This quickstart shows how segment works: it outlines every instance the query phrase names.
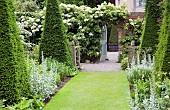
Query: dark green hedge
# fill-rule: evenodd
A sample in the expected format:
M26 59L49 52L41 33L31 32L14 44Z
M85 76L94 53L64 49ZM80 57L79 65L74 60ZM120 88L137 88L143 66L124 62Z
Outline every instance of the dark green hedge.
M157 46L158 42L158 36L159 38L158 32L160 28L160 25L159 20L161 16L161 10L159 5L161 1L162 0L146 0L145 15L145 22L143 31L142 36L140 47L140 48L144 49L150 47L152 47L154 50L153 49L154 53L156 49L155 47Z
M158 49L156 52L155 57L155 67L156 71L170 72L170 2L165 2L165 7L164 16L161 28L159 40Z
M21 37L19 35L19 30L18 32L14 11L13 4L12 0L0 0L0 46L0 92L0 99L7 99L6 104L13 104L17 102L21 97L27 97L27 96L29 92L29 87L28 78L29 78L27 73L26 68L25 58L23 46L21 41Z
M45 22L43 35L41 39L40 50L40 56L41 58L41 53L43 50L43 54L45 58L47 57L51 57L56 60L60 62L66 63L68 65L72 65L71 55L69 50L70 48L70 46L68 42L67 37L66 37L63 23L59 7L58 1L56 0L47 0L47 6L45 18Z

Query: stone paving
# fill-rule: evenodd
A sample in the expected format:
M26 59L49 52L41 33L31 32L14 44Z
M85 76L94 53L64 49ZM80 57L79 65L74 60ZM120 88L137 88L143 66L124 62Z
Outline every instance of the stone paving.
M118 63L117 64L118 56L118 52L108 52L107 55L109 60L108 60L93 64L89 63L84 63L80 64L83 65L81 67L82 71L121 71L121 67L119 66L122 64Z

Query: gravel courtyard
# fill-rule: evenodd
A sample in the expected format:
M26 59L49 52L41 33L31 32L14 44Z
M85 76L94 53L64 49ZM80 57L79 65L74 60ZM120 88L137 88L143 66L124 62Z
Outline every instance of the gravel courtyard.
M117 63L118 59L118 52L108 52L107 55L109 60L104 61L97 63L93 64L89 63L84 63L80 64L83 65L81 67L82 71L103 71L101 72L108 71L121 71L120 63Z

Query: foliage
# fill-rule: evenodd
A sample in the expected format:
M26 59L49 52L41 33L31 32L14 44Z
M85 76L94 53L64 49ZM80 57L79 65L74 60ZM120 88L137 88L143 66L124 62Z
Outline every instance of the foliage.
M14 2L15 8L16 6L16 11L23 12L30 12L39 11L39 6L37 5L37 1L35 0L17 0Z
M60 4L60 7L62 11L63 22L67 29L67 37L70 41L75 40L75 41L79 40L80 41L81 51L82 54L87 54L91 56L93 56L97 55L98 58L100 55L100 50L101 46L100 43L100 39L102 31L101 29L103 25L105 25L106 22L116 24L114 25L121 24L124 19L128 16L128 12L123 8L125 7L117 7L112 4L104 2L102 4L95 8L91 8L86 6L79 6L68 4ZM18 24L21 30L21 35L23 35L25 39L25 43L26 47L30 47L27 49L31 49L34 47L34 43L37 44L39 40L41 34L43 30L44 18L44 12L40 10L40 12L36 13L24 12L17 12L18 20L16 21L20 22ZM47 9L45 8L44 7L44 11ZM40 21L41 22L37 22L35 21Z
M143 100L148 98L149 96L150 98L150 82L153 72L153 60L151 60L151 57L148 57L148 62L146 57L144 57L144 59L140 62L139 57L136 62L135 58L134 60L133 58L131 65L130 63L129 69L128 67L126 71L127 75L127 78L131 86L132 86L130 95L131 99L131 105L134 110L143 109Z
M41 39L40 48L40 57L42 52L43 52L45 58L51 57L56 60L60 62L64 63L70 66L72 66L72 61L71 54L69 49L71 49L70 46L70 45L65 34L65 31L59 6L58 1L59 0L47 0L47 8L46 10L45 21L43 35Z
M129 20L126 24L124 28L127 32L125 37L124 37L120 39L119 38L119 42L122 46L121 45L122 53L123 58L127 57L128 56L128 52L129 52L128 48L131 44L133 41L136 47L137 46L140 44L140 39L142 32L143 24L143 20L139 18L134 20L130 19Z
M44 100L49 97L56 92L57 86L60 82L62 80L66 77L71 76L73 76L78 73L77 72L76 69L74 69L70 67L49 58L48 59L44 59L42 56L42 62L39 66L34 60L32 60L28 62L29 66L30 74L30 80L32 96L39 96L39 94L42 98L42 100Z
M63 14L64 22L68 29L67 28L68 31L67 32L70 40L79 40L80 42L82 56L83 55L95 56L97 54L95 53L100 53L100 49L101 47L100 43L100 39L102 31L102 26L109 22L115 24L115 25L120 23L127 17L128 13L123 7L117 7L110 3L107 4L106 2L102 3L102 4L95 8L91 8L86 6L81 6L79 7L75 5L73 5L67 4L69 5L64 4L60 4Z
M58 0L62 3L69 4L74 4L79 6L84 4L83 0Z
M169 46L170 42L170 21L169 23L170 19L170 12L169 14L170 8L170 3L166 2L165 3L165 7L164 16L161 28L159 41L158 48L155 55L155 63L156 61L155 67L156 71L170 72L170 64L169 66L170 58L170 44Z
M146 55L145 57L141 62L141 64L138 57L138 61L134 61L136 60L134 59L133 59L131 64L129 68L126 70L127 74L127 78L128 80L131 84L135 84L138 83L139 80L144 81L144 82L150 79L151 77L151 75L153 71L154 65L153 61L152 61L150 56L149 55L148 60L147 62ZM135 63L137 62L137 64Z
M42 65L35 65L35 62L34 61L30 62L32 63L31 68L30 78L31 92L34 95L32 96L36 96L41 95L42 99L44 100L49 97L50 97L50 95L55 93L56 91L56 87L57 89L56 84L56 78L58 74L57 73L57 68L53 68L51 67L49 71L47 67L47 62L45 59L42 63Z
M128 66L128 57L124 58L121 62L121 66L122 70L125 70Z
M127 69L127 78L131 86L131 92L129 96L130 98L130 102L132 110L146 109L147 110L164 110L168 108L170 103L169 101L170 91L170 83L169 79L164 79L163 81L162 77L163 73L157 74L158 76L157 75L155 80L154 64L154 60L151 60L151 54L147 59L144 56L144 60L140 63L138 58L137 64L135 64L136 61L132 61L135 62L132 64L131 64L130 68ZM156 78L161 76L161 80L157 80L160 78Z
M153 51L152 53L155 53L156 49L155 47L157 46L158 42L158 36L159 38L158 32L160 28L160 23L159 23L161 15L160 2L161 4L162 0L148 0L146 1L145 14L145 20L144 27L143 31L142 36L140 47L142 49L144 49L150 47L154 50Z
M118 42L118 33L117 28L113 25L111 25L111 29L110 33L108 37L110 37L108 39L108 43L117 44Z
M109 0L92 0L94 1L88 0L83 0L85 5L87 5L91 7L95 7L100 4L104 2L104 1L109 2Z
M149 96L145 96L146 94L139 92L138 91L138 87L135 87L135 96L134 100L133 98L130 98L130 102L131 108L133 110L165 110L165 108L164 108L160 105L159 100L157 96L156 91L154 87L155 87L155 84L151 83L146 85L148 85L149 85L149 89L148 86L147 87L146 89L149 90L150 94ZM140 100L142 95L143 99L141 100ZM151 81L153 81L152 79Z
M39 110L43 110L44 106L44 104L41 99L34 98L32 99L28 99L24 97L23 97L21 101L18 103L12 106L7 106L9 107L4 108L4 110L32 110L34 109Z
M121 61L123 58L122 53L119 53L118 55L118 59L117 63L121 63Z
M133 39L135 41L135 45L138 46L140 43L140 38L142 34L143 26L143 20L140 18L135 19L134 20L132 19L128 19L130 20L126 23L125 28L126 31L129 31L129 33L127 33L127 36L131 36L132 37L131 41L129 41L130 43Z
M4 103L7 104L12 104L17 102L20 98L21 97L27 97L30 91L29 92L29 87L30 87L28 82L29 76L27 72L26 67L25 56L23 51L24 49L21 40L22 40L20 36L19 37L19 33L16 22L16 17L14 13L13 2L12 0L1 0L0 3L0 8L1 6L0 13L1 13L0 18L0 36L1 34L0 41L1 46L0 49L0 80L1 78L0 85L1 85L0 90L0 99L4 99L8 100Z
M31 43L36 44L38 44L39 38L41 38L41 34L43 30L43 26L41 25L43 25L44 15L43 11L38 12L40 13L23 12L16 12L17 17L18 15L17 23L20 30L20 36L21 34L24 38L24 42L27 44Z

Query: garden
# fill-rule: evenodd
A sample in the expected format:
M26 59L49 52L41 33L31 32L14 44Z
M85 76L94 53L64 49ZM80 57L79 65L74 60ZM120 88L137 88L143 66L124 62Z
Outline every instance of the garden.
M144 19L128 19L129 14L125 6L115 6L108 1L96 0L92 2L89 0L38 0L0 0L0 8L0 73L0 109L5 110L41 110L45 109L49 110L54 108L54 105L57 110L67 109L80 110L86 105L85 109L93 109L97 106L96 110L111 109L129 110L129 106L133 110L168 110L170 107L170 63L170 46L170 39L170 1L168 0L146 0L145 13ZM107 26L110 33L113 31L112 27L117 27L127 32L124 38L119 39L119 43L121 46L121 52L117 61L121 63L122 72L96 72L92 73L82 72L73 64L71 42L79 42L79 46L81 62L94 58L99 59L101 54L101 47L100 40L103 26ZM127 96L129 99L129 104L126 102L122 103ZM135 47L133 56L130 50L134 45ZM106 100L102 107L100 105L100 100ZM124 94L124 89L128 89L128 95ZM70 100L64 100L69 95ZM67 83L65 88L62 89L62 86ZM76 104L84 99L83 103ZM113 86L119 89L112 89ZM93 106L89 104L95 102ZM73 98L77 96L77 100ZM115 101L115 98L120 100Z

